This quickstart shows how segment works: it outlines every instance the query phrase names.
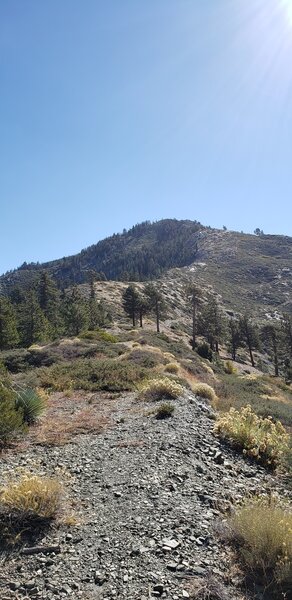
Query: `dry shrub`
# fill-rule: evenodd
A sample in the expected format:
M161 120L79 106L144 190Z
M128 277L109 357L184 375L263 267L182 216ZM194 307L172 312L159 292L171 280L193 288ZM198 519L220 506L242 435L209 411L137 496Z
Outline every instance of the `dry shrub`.
M226 374L234 374L238 371L237 370L235 366L232 361L228 360L224 363L224 370Z
M55 479L33 475L24 475L20 480L14 483L9 483L0 491L0 506L4 512L6 511L15 513L19 521L36 520L40 519L49 520L53 519L56 515L60 505L61 493L61 487L59 482Z
M272 497L257 497L244 503L230 520L231 532L238 549L240 558L248 578L254 582L266 586L276 586L277 591L291 589L292 581L292 511L290 505L284 504Z
M215 428L215 432L219 434L222 438L229 440L235 447L242 449L244 454L254 458L265 465L274 468L283 460L289 451L289 436L280 421L273 422L272 417L264 418L257 416L252 410L250 404L238 411L233 407L226 413L219 416Z
M155 401L165 399L175 399L183 395L184 389L180 384L169 378L166 377L162 379L155 379L148 382L142 387L140 397L145 400L150 400Z
M227 589L212 575L207 575L206 578L196 578L192 583L190 589L190 596L192 600L230 600L230 596Z
M175 363L168 363L165 367L165 372L173 374L177 374L179 371L179 365L178 365Z
M163 403L157 408L156 413L156 419L161 420L163 420L172 417L174 411L174 407L172 404L168 403Z
M210 400L211 402L215 402L216 400L216 395L214 389L209 385L203 382L199 382L192 385L192 390L194 394L202 398Z

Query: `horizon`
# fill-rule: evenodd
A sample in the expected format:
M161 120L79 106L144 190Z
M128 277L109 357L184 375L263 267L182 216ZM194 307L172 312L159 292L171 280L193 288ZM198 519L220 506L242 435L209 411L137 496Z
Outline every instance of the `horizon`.
M105 238L146 220L154 221L170 217L209 223L212 228L251 233L258 227L270 235L292 235L290 144L292 133L292 78L290 66L292 57L292 4L286 0L227 0L210 0L196 5L190 0L142 0L138 5L132 0L103 2L71 0L46 4L31 0L12 0L0 6L0 71L2 90L0 101L2 229L0 243L0 274L27 262L46 262L75 254Z
M20 264L4 272L0 272L0 276L5 275L10 272L17 270L26 262L29 267L29 265L38 264L45 265L45 264L57 261L63 258L67 258L71 256L75 256L88 248L97 244L101 241L114 235L122 235L124 228L122 230L113 232L109 235L99 239L91 244L83 248L81 248L76 252L72 254L67 254L43 261L36 260L29 262L25 260ZM243 235L249 235L256 236L255 232L247 232L235 230L230 229L225 226L221 227L214 227L211 225L207 225L197 221L204 228L219 231L226 231L226 233L237 233ZM165 218L152 221L147 219L145 220L152 224L164 220L168 220L187 221L196 222L196 219L191 219L185 218L177 219L173 217L163 217ZM263 236L290 237L285 234L263 232ZM136 223L126 229L127 233L132 227L141 223Z

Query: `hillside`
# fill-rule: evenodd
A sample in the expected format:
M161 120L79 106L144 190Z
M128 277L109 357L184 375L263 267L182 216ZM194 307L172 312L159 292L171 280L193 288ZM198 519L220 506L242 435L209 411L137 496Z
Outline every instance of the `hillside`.
M26 287L30 286L41 271L45 270L57 280L59 286L63 288L74 283L88 282L92 276L98 279L139 281L161 277L173 287L189 279L199 282L202 286L211 287L221 298L226 310L241 312L247 311L261 317L283 311L292 313L292 238L287 236L269 235L259 236L202 227L198 222L169 220L152 223L147 222L135 226L128 231L108 238L84 250L80 254L48 263L25 265L0 277L0 287L3 293L15 284Z

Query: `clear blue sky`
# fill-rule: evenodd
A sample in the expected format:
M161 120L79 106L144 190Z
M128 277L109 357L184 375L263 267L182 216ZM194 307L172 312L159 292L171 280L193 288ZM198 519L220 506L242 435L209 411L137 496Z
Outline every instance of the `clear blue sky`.
M267 233L292 234L292 0L0 0L0 188L1 208L0 273L26 261L43 261L74 253L106 236L141 221L170 217L196 219L207 225L247 231L260 227Z

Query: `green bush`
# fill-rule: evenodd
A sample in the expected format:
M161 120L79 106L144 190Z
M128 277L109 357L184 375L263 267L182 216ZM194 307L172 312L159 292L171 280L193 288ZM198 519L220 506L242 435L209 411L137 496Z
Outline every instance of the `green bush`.
M22 410L16 409L15 402L15 396L11 389L7 389L0 381L0 447L4 446L8 443L20 433L23 429L23 415Z
M149 373L145 368L121 361L97 359L89 360L85 359L53 366L40 371L40 380L42 387L57 391L61 391L73 389L81 389L91 391L105 390L106 391L128 391L136 389L136 384L146 378Z
M199 344L196 349L197 353L203 358L207 359L210 361L212 361L213 355L212 351L208 343L202 342L204 343Z
M171 417L174 411L174 407L172 404L168 403L163 403L157 408L156 413L156 419L161 420Z
M25 389L17 392L16 396L15 405L17 410L21 409L23 416L23 421L29 425L35 423L37 419L43 411L45 407L45 402L43 397L33 389Z

